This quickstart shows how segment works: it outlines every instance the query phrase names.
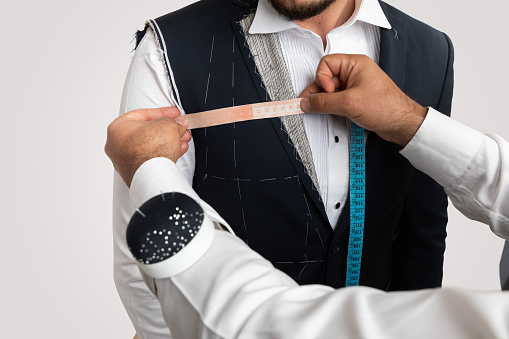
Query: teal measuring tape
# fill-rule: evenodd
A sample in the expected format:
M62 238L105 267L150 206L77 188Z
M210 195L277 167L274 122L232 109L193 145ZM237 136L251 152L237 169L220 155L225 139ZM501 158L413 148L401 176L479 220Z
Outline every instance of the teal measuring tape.
M362 253L364 228L365 206L365 130L352 122L351 125L350 148L350 227L349 242L347 260L346 286L357 286L359 283Z

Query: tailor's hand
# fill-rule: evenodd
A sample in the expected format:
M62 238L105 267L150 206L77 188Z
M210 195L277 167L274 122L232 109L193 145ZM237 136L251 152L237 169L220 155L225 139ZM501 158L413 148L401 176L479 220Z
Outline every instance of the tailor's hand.
M369 57L362 55L353 55L336 54L326 56L322 59L318 67L315 81L302 92L301 108L306 112L335 114L347 117L358 125L374 132L384 139L405 146L413 137L426 117L427 109L421 106L404 94L390 78Z
M173 107L151 109L142 109L129 112L117 118L108 126L105 152L112 162L115 169L129 186L136 171L144 162L152 158L165 157L175 162L183 154L188 150L188 143L191 139L191 135L187 128L189 124L188 119L181 115L177 108Z

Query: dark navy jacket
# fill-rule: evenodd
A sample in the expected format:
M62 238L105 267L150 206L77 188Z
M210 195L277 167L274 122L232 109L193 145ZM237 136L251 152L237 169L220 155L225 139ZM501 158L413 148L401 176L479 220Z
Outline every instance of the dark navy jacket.
M279 119L273 118L225 125L192 131L197 153L193 186L197 193L223 216L245 242L301 284L322 283L337 287L344 286L349 229L349 206L345 206L335 231L330 225L322 202L294 149ZM384 141L373 133L369 138L366 153L367 170L365 230L360 284L383 289L414 289L441 286L447 215L447 201L443 190L427 176L416 170L398 153L400 146ZM187 114L208 110L269 100L238 22L256 8L256 0L203 0L180 10L156 19L156 34L166 50L183 106ZM424 106L431 106L446 114L450 114L453 85L453 50L449 37L382 2L382 8L393 29L381 29L380 66L408 95Z

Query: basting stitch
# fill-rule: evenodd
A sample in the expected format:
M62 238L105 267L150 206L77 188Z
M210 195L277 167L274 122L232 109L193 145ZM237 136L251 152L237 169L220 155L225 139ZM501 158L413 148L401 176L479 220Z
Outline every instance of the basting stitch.
M236 141L234 138L233 143L234 163L235 168L237 167L236 156Z
M306 205L308 212L308 214L307 214L310 218L311 220L312 218L312 217L309 207L306 196L305 195L304 193L303 195Z
M233 61L232 66L232 88L236 87L235 86L234 80L235 68L235 64Z
M240 200L242 200L240 185L240 180L237 180L238 187L239 199Z
M207 104L208 93L210 80L211 73L209 71L208 76L206 91L205 100L205 104ZM213 53L214 48L215 36L213 36L212 41L211 47L210 58L209 63L212 63Z
M316 231L319 237L319 239L321 243L322 247L326 253L326 250L320 234L317 228L315 228Z
M307 261L303 261L299 262L300 264L309 263L316 263L319 261L317 260L311 260L309 261L308 259Z
M306 268L308 264L308 259L306 254L304 252L304 254L306 261L304 262L305 264L304 268L303 268L299 274L299 281L301 278L301 276L303 272Z
M209 174L205 174L202 180L202 182L195 187L193 188L195 189L199 188L205 181L208 175Z
M294 175L296 176L291 176L283 178L286 180L287 179L298 178L298 175Z
M210 80L210 75L211 75L209 71L208 76L208 77L206 89L205 100L205 104L207 104L208 93Z
M305 243L305 247L307 247L308 234L309 230L309 224L307 221L306 226L306 232Z
M210 58L209 63L212 63L213 53L215 38L215 36L213 36L211 50Z

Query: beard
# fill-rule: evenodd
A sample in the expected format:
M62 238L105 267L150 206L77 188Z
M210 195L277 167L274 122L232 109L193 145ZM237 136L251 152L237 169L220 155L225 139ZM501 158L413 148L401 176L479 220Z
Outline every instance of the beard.
M291 0L268 0L274 9L281 15L291 20L298 21L303 21L318 15L327 9L330 5L337 0L316 0L310 3L306 4L298 4Z

